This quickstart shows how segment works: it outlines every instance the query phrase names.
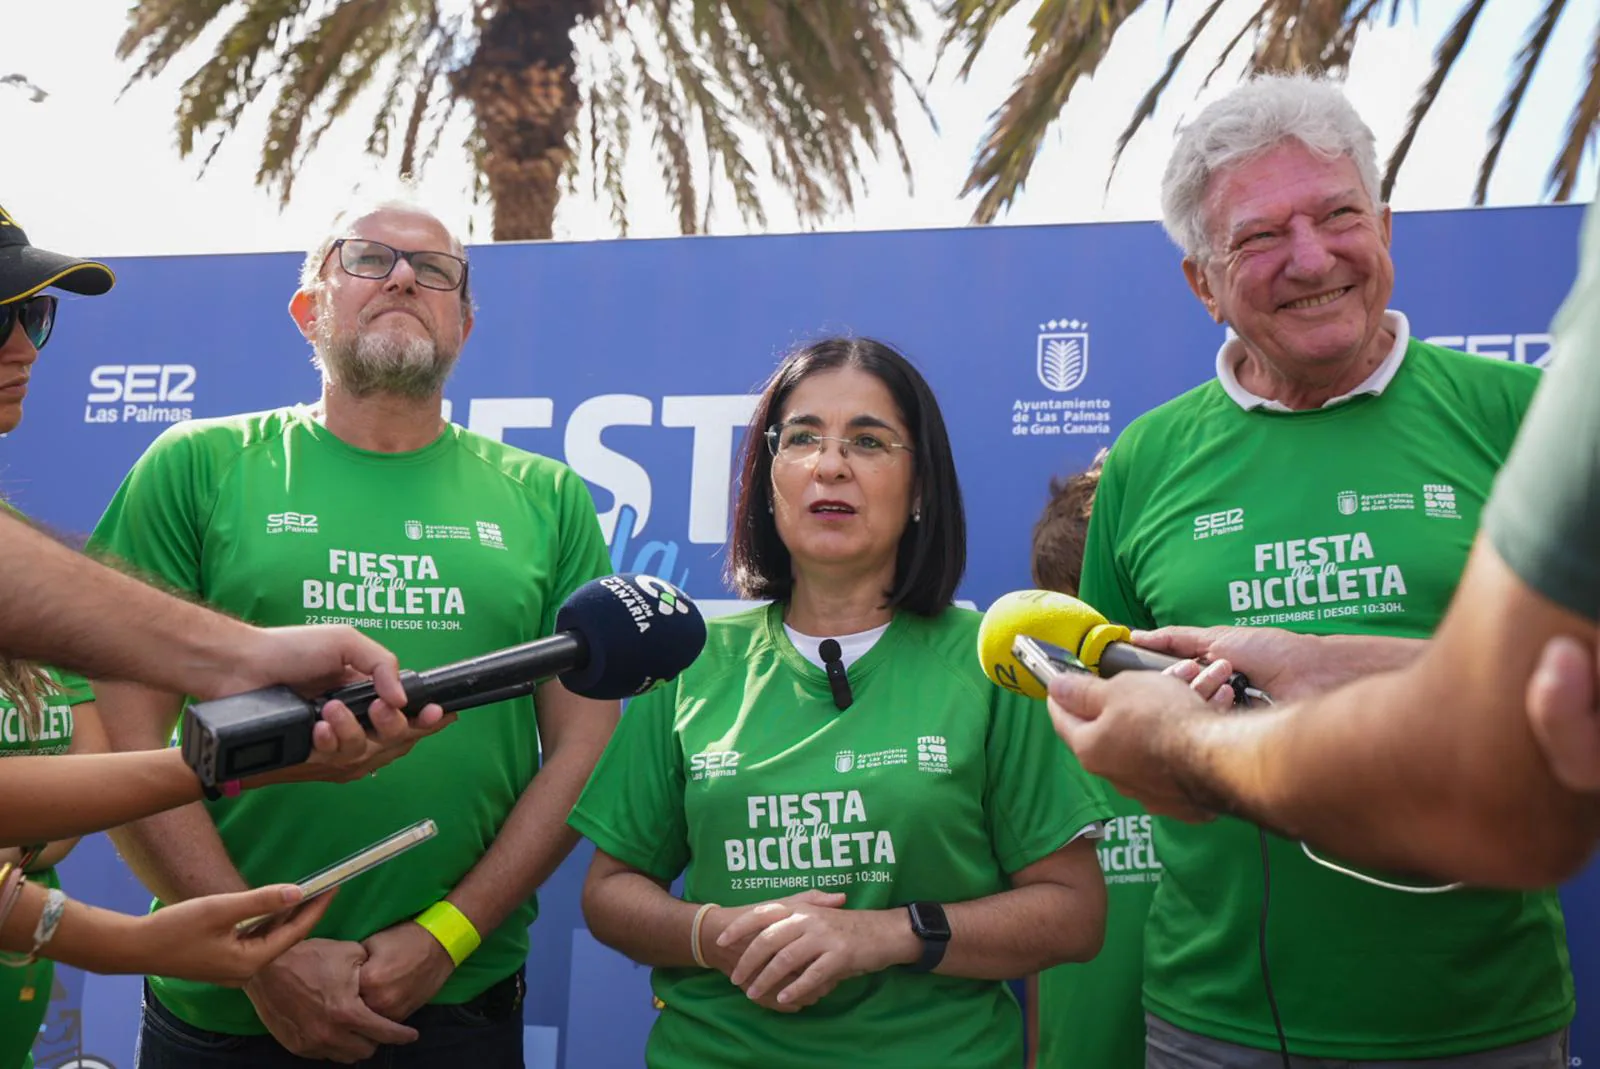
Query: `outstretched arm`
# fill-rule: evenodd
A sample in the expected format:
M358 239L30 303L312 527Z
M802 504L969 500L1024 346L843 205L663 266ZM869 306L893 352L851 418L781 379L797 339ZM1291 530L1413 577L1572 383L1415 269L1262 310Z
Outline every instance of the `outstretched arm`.
M1053 685L1051 706L1058 728L1086 768L1168 812L1192 816L1195 809L1235 813L1364 863L1431 872L1476 883L1520 887L1548 886L1578 871L1600 838L1600 796L1573 791L1554 774L1530 722L1527 704L1536 667L1550 640L1562 636L1595 649L1596 624L1562 608L1525 586L1481 536L1450 610L1428 649L1408 668L1367 678L1322 696L1264 713L1218 714L1175 679L1148 676L1101 681L1073 674Z

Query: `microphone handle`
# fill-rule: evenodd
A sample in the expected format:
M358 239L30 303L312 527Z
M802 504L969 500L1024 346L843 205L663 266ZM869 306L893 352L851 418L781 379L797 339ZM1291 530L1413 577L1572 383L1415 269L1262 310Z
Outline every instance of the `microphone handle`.
M1183 659L1118 641L1108 643L1100 658L1098 674L1105 678L1123 671L1162 671ZM1227 685L1234 691L1234 705L1245 705L1249 703L1253 686L1243 673L1235 672L1228 678Z
M543 679L586 664L589 652L586 640L578 632L566 631L550 637L418 673L407 671L401 673L401 681L407 697L406 714L415 716L425 704L438 703L448 711L462 710L527 694ZM370 726L367 714L378 693L371 680L335 689L312 703L318 716L327 700L342 700L365 726Z
M1109 677L1124 671L1162 671L1183 659L1170 655L1142 648L1127 642L1114 641L1108 643L1101 655L1097 672L1103 677Z

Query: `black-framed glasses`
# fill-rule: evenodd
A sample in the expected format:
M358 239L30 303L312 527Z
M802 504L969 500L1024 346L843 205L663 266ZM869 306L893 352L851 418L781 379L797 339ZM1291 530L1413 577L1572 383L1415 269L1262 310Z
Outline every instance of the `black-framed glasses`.
M468 265L465 260L447 253L435 251L400 250L381 242L356 238L341 238L332 243L329 254L337 254L342 269L352 276L374 280L387 279L402 258L411 265L418 286L441 291L461 290L467 279Z
M764 435L769 451L775 460L786 463L811 461L819 457L827 442L837 442L842 457L872 465L882 465L892 460L897 450L910 451L911 447L880 432L862 431L847 437L821 435L812 428L803 424L769 426Z
M36 350L43 349L51 334L57 309L58 298L54 295L40 294L23 300L0 304L0 347L10 339L14 327L20 324L24 333Z

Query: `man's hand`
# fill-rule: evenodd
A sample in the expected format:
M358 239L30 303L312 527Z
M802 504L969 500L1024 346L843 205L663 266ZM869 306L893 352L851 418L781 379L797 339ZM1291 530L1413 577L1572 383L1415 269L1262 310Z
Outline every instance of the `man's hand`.
M1316 646L1317 638L1277 628L1205 627L1171 626L1152 631L1134 631L1129 640L1140 647L1206 663L1227 660L1235 669L1248 677L1252 685L1267 693L1276 702L1288 702L1326 689L1344 680L1332 678L1323 668Z
M719 942L737 943L748 938L749 943L729 978L754 1001L773 1000L780 1009L793 1011L809 1006L829 994L841 981L917 960L921 945L911 930L905 910L851 910L813 902L789 903L766 903L734 920L719 937Z
M277 684L287 685L308 696L350 682L372 677L380 697L393 708L403 708L407 700L400 682L397 658L389 650L351 626L313 625L267 628L249 627L242 645L234 645L232 655L207 675L207 687L192 691L202 698L215 698Z
M436 704L428 704L409 717L402 711L407 701L394 655L352 627L318 625L274 628L246 628L249 637L237 664L212 689L223 696L271 685L288 685L307 695L324 692L337 686L371 678L380 696L368 709L369 731L341 701L324 705L321 718L312 728L313 752L304 764L251 779L250 786L313 780L345 782L360 778L405 755L417 742L456 721Z
M294 778L347 782L371 773L408 753L417 742L455 722L456 713L445 714L437 704L426 705L416 718L409 717L380 699L369 706L370 731L365 730L355 716L342 702L329 702L323 708L321 720L313 726L313 752L294 774Z
M260 1018L277 1041L294 1054L351 1064L372 1056L380 1044L405 1044L417 1040L418 1033L371 1010L359 995L360 971L368 953L361 943L312 938L291 949L261 971L244 987Z
M1208 706L1206 699L1185 686L1182 680L1164 674L1129 672L1106 681L1085 673L1063 673L1051 682L1048 707L1057 731L1086 770L1111 782L1119 792L1144 804L1151 812L1194 822L1210 819L1210 814L1191 799L1179 781L1169 757L1181 744L1184 731L1196 717L1211 718L1225 715Z
M408 920L379 931L362 942L368 956L359 971L359 995L369 1008L393 1021L403 1021L431 1000L454 971L455 966L449 955L434 936L414 921Z
M1600 793L1600 709L1597 705L1596 673L1600 666L1600 657L1572 638L1556 635L1546 645L1527 687L1526 701L1530 727L1558 781L1571 791Z

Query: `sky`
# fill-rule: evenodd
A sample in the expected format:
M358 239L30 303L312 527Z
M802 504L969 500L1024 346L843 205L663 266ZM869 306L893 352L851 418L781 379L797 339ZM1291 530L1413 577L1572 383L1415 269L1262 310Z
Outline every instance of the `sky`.
M13 86L0 85L0 124L9 134L0 201L39 244L80 255L113 256L292 250L309 245L355 187L381 185L395 165L365 156L366 114L358 110L335 126L296 178L296 196L286 209L253 182L267 103L258 104L202 176L197 160L179 158L172 129L178 86L204 57L199 51L181 55L161 78L122 91L131 68L114 57L126 18L127 0L55 0L45 5L6 0L7 26L0 40L0 75L20 72L48 94L41 103ZM1257 5L1257 0L1231 0L1193 49L1196 58L1173 82L1156 114L1131 144L1108 188L1110 152L1127 117L1205 5L1203 0L1176 0L1168 17L1154 0L1125 26L1097 74L1077 89L1040 153L1027 187L1000 224L1046 224L1158 218L1159 180L1173 133L1197 109L1226 90L1237 70L1226 70L1205 93L1198 86L1213 56ZM959 192L991 113L1003 102L1023 65L1028 2L1004 22L970 77L958 81L956 56L934 65L938 31L930 11L923 40L909 48L904 62L927 94L938 128L926 121L909 87L900 90L902 132L915 169L911 189L892 155L863 169L864 196L821 228L873 230L968 225L976 199ZM1471 43L1415 144L1391 202L1397 211L1467 206L1487 134L1535 5L1525 0L1491 0ZM1491 204L1536 204L1584 69L1600 0L1571 0L1505 149L1488 197ZM1447 0L1402 3L1399 22L1368 30L1354 56L1346 90L1377 136L1381 162L1399 136L1412 96L1430 70L1432 50L1460 6ZM457 126L421 180L421 193L472 242L489 240L488 210L470 205L470 172ZM638 135L626 170L632 238L673 237L678 231L645 136ZM581 175L577 192L564 197L555 220L557 240L614 239L609 205L590 196L588 175ZM800 229L777 190L768 198L769 232ZM713 214L713 234L747 233L735 211ZM1593 195L1596 165L1589 161L1580 193Z

